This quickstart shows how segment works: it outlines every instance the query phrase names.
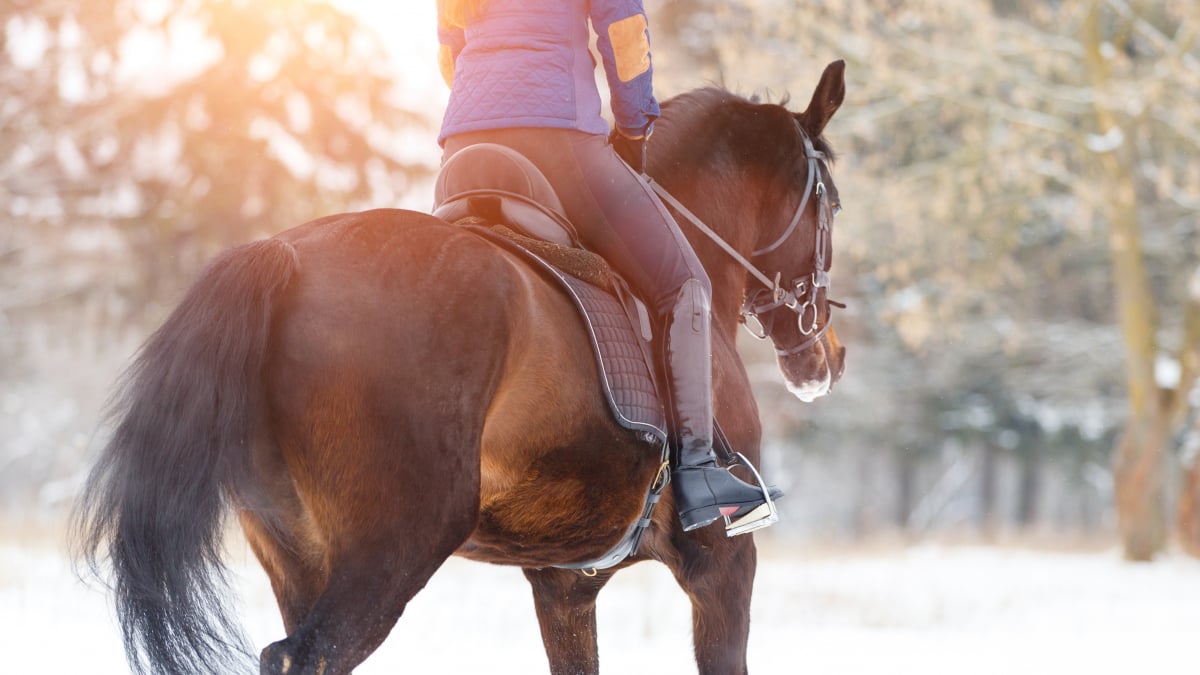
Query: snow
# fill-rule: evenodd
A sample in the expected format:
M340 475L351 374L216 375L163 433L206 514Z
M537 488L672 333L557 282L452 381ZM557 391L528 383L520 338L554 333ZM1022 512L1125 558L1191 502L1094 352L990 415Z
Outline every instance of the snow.
M1159 353L1156 357L1154 365L1155 380L1159 387L1164 389L1173 390L1179 385L1182 374L1182 368L1180 362L1176 359L1168 355Z
M1013 548L931 545L885 550L807 551L799 545L767 542L760 552L749 662L754 673L996 673L1196 673L1195 631L1200 622L1200 562L1170 554L1154 564L1123 563L1116 552L1064 553ZM451 559L414 600L388 640L356 673L539 673L547 670L529 591L519 571ZM117 630L103 592L74 580L64 556L52 546L15 541L0 538L0 633L6 637L5 672L126 673ZM695 673L690 641L690 608L665 568L648 562L621 573L601 595L599 606L601 664L603 673ZM283 636L264 575L242 549L230 555L238 575L244 625L257 648Z
M1112 152L1121 146L1125 137L1123 132L1119 127L1114 125L1104 135L1088 134L1086 138L1086 145L1089 150L1095 153L1100 154Z

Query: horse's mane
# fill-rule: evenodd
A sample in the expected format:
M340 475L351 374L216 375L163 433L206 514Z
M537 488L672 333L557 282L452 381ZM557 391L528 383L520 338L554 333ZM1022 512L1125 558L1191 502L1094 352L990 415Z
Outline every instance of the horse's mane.
M796 115L785 107L786 97L779 103L762 102L746 98L719 87L705 87L676 96L663 103L663 115L656 124L652 146L651 166L665 161L669 171L675 173L719 161L762 167L769 175L787 175L804 155L803 141L795 125ZM834 151L823 137L812 138L813 146L832 160Z

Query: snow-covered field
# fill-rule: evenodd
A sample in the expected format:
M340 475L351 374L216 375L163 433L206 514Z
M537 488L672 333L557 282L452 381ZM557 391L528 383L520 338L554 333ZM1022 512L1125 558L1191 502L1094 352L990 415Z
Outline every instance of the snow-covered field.
M768 540L762 545L755 596L749 666L754 673L1087 674L1200 673L1200 561L1170 555L1151 565L1126 564L1115 553L1054 553L1015 548L928 545L880 550L808 551ZM539 673L547 670L528 590L519 571L453 559L412 603L383 647L356 672L365 675L387 673ZM0 673L126 673L115 624L103 592L78 583L52 535L0 535ZM696 672L690 653L690 614L685 599L663 567L644 563L619 575L601 595L599 614L602 672L611 674ZM257 647L283 636L264 575L243 550L230 554L239 576L245 627Z

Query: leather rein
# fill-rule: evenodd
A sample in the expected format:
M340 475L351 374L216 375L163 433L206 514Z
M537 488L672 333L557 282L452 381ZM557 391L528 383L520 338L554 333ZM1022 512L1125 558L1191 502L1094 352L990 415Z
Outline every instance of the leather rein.
M770 336L773 318L764 322L761 316L785 306L796 313L799 330L806 339L796 346L783 349L776 346L778 356L788 357L808 349L824 336L831 325L831 317L819 327L817 301L821 289L829 290L830 278L826 265L826 254L834 213L828 198L828 191L819 172L820 166L828 167L826 153L815 149L810 138L796 124L803 141L807 163L807 177L803 196L787 228L772 244L752 252L751 258L771 252L790 239L797 229L812 195L816 195L818 210L812 274L795 279L787 286L781 284L782 272L778 272L771 278L740 253L688 209L644 171L644 158L642 176L656 193L701 232L708 237L765 287L745 293L740 321L755 338L762 340ZM841 307L845 305L825 298L827 305ZM758 330L751 326L751 320L758 325Z

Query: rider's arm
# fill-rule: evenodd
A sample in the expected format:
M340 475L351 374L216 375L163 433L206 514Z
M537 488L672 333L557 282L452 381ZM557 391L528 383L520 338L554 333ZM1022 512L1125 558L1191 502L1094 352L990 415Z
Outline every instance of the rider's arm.
M641 0L593 0L590 4L590 17L598 38L597 45L601 55L611 95L611 106L618 131L628 138L639 138L650 133L653 122L659 115L659 106L652 92L652 69L647 21Z
M439 2L438 15L438 36L439 42L438 63L441 74L448 87L453 87L453 79L455 63L459 54L465 46L465 34L462 27L452 26L445 20Z

